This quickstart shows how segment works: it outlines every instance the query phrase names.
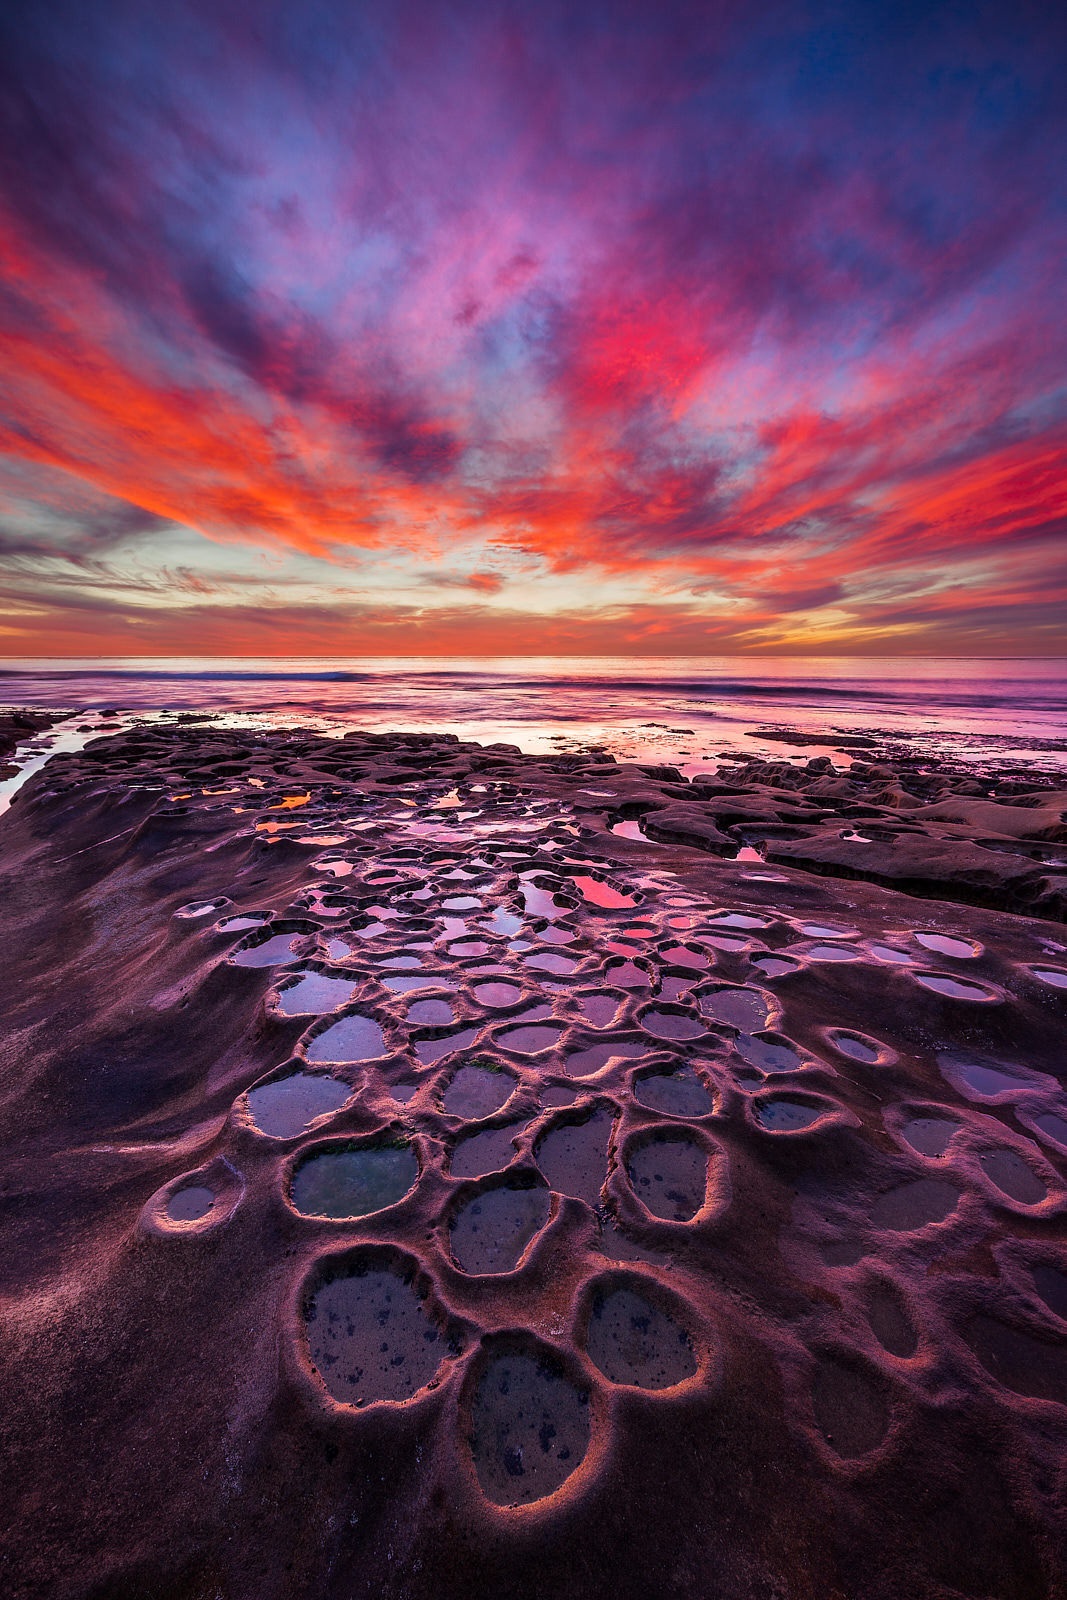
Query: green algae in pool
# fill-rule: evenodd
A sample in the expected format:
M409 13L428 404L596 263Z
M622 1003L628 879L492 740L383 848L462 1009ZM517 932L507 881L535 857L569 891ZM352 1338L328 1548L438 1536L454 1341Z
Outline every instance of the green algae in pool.
M510 1272L517 1266L529 1242L546 1224L550 1207L549 1190L542 1184L511 1184L482 1189L455 1213L451 1226L450 1246L453 1259L461 1271L480 1276Z
M411 1283L392 1270L367 1270L331 1279L321 1286L304 1312L311 1359L331 1396L344 1404L361 1405L378 1401L405 1401L432 1380L447 1349L443 1333L430 1318Z
M471 1449L480 1487L488 1500L502 1506L530 1504L555 1492L579 1465L587 1452L590 1434L588 1397L550 1362L519 1353L499 1355L489 1363L478 1384L471 1410Z
M395 1204L410 1192L418 1179L418 1164L414 1153L407 1145L391 1144L326 1150L309 1155L299 1163L293 1174L291 1196L295 1209L303 1215L345 1218L367 1215Z
M251 1089L246 1096L254 1123L260 1131L273 1137L288 1138L301 1133L317 1118L339 1109L354 1094L351 1086L324 1074L313 1074L297 1071L283 1078Z
M605 1296L599 1295L593 1300L586 1338L586 1349L595 1366L612 1383L651 1390L667 1389L685 1381L696 1372L696 1362L689 1336L672 1318L633 1290L621 1288Z

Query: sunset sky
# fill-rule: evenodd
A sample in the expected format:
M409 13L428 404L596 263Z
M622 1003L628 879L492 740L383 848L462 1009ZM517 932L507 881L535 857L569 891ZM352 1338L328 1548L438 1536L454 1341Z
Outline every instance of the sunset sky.
M0 26L0 654L716 653L734 651L1047 655L1067 649L1067 10L1049 3L705 3L525 0L259 0L6 0Z

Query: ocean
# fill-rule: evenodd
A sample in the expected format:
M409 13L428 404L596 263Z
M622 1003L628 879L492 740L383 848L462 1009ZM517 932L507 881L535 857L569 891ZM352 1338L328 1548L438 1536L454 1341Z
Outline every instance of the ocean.
M463 740L507 743L540 754L600 745L620 759L674 763L690 775L714 765L724 753L777 758L824 754L835 735L875 734L880 740L903 743L915 751L993 771L1022 766L1067 772L1067 658L1041 659L657 657L357 658L108 658L8 660L0 670L0 703L85 713L116 709L124 726L133 716L208 715L229 726L304 727L336 734L356 728L380 731L453 731ZM768 735L791 728L812 735L812 743L783 744ZM64 746L85 741L70 723L62 732Z

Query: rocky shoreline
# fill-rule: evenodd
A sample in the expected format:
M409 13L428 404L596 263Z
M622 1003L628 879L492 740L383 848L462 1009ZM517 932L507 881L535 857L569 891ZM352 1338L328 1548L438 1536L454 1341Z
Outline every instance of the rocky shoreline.
M0 1060L6 1395L0 1445L14 1469L2 1582L12 1597L459 1600L478 1595L895 1600L1062 1596L1067 1445L1067 1112L1062 1041L1067 1011L1067 793L1058 774L972 774L853 743L851 764L738 761L700 779L595 753L541 759L444 736L236 732L193 720L166 729L147 722L48 760L0 818L0 952L7 1028Z

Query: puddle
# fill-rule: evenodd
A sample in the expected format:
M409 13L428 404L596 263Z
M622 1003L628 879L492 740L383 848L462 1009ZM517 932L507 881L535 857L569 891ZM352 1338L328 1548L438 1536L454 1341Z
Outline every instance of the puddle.
M509 1029L499 1036L498 1041L503 1047L520 1054L535 1054L556 1045L564 1030L563 1026L554 1024L545 1026L525 1026Z
M651 1138L634 1149L627 1163L627 1173L633 1191L651 1214L662 1219L678 1222L689 1222L704 1205L707 1185L707 1153L701 1145L683 1135Z
M447 1025L455 1022L455 1016L451 1006L444 1000L426 999L412 1003L407 1010L407 1020L410 1025L419 1026L434 1025Z
M713 935L709 935L706 942L714 948L729 953L748 951L751 947L751 941L732 937Z
M898 1232L910 1231L945 1220L955 1209L960 1197L960 1190L948 1182L934 1179L919 1179L899 1186L879 1196L872 1208L871 1219L874 1226Z
M306 951L308 935L312 930L296 932L290 931L274 935L255 945L235 950L228 958L232 964L243 967L258 968L292 963L301 958L301 953Z
M857 929L848 930L813 922L802 924L801 931L805 936L813 938L850 939L857 937Z
M408 1083L391 1086L388 1091L391 1098L398 1104L407 1104L415 1097L419 1090L420 1085Z
M456 1072L443 1096L442 1105L447 1114L470 1120L478 1120L491 1115L505 1104L517 1086L516 1080L510 1073L481 1064L470 1064L462 1067Z
M504 1127L486 1130L463 1139L456 1144L451 1158L450 1169L451 1176L458 1179L473 1179L503 1170L516 1158L516 1150L512 1141L521 1126L515 1122Z
M517 933L522 925L522 918L503 907L497 907L489 917L481 921L480 926L495 934L510 937Z
M217 925L217 931L225 933L240 931L262 926L272 919L273 912L263 913L241 913L222 919Z
M741 1035L735 1042L735 1049L747 1063L767 1073L788 1072L801 1069L802 1059L799 1053L789 1042L773 1037L769 1038Z
M176 1222L188 1222L200 1220L208 1214L214 1205L215 1196L212 1190L202 1185L191 1185L173 1193L166 1207L166 1214L169 1220Z
M850 1058L865 1063L875 1063L879 1058L880 1050L858 1036L834 1032L831 1036L833 1046L840 1052Z
M640 1103L665 1114L693 1118L707 1116L714 1111L714 1102L710 1093L693 1068L687 1066L678 1071L649 1073L638 1078L635 1085L635 1097Z
M1067 1403L1067 1347L1032 1336L984 1314L974 1319L966 1333L967 1341L982 1364L998 1382L1013 1392L1030 1397Z
M641 830L639 821L635 819L620 822L613 825L610 830L613 835L635 841L648 842Z
M418 1041L415 1046L416 1055L422 1065L431 1065L446 1055L456 1050L463 1049L470 1045L478 1035L480 1028L474 1027L441 1038Z
M973 1058L945 1052L938 1055L938 1063L944 1076L952 1083L954 1076L962 1080L963 1092L971 1091L971 1096L991 1097L1011 1091L1018 1092L1030 1087L1027 1081L999 1065L995 1066Z
M661 1039L683 1041L703 1035L706 1031L701 1022L691 1016L659 1008L654 1008L643 1013L639 1020L642 1027L653 1036Z
M308 1062L354 1062L377 1059L386 1054L382 1032L378 1024L371 1018L356 1013L343 1018L312 1038L307 1049Z
M475 986L473 993L479 1004L491 1008L500 1008L509 1006L515 1003L521 998L522 992L520 988L507 982L489 982Z
M926 972L917 972L914 977L921 986L944 996L965 1001L991 1002L1000 998L996 991L973 981L956 978L946 974Z
M800 1131L809 1127L823 1115L827 1108L823 1106L813 1106L802 1102L781 1098L761 1101L754 1104L754 1117L758 1124L767 1131L778 1132Z
M217 915L219 911L223 910L229 902L227 898L189 903L177 909L173 915L177 918L187 920L199 920L210 915Z
M751 964L755 967L767 978L779 977L798 971L801 963L791 959L775 955L753 957Z
M411 1282L394 1271L368 1268L329 1280L320 1287L304 1312L311 1360L333 1398L345 1404L362 1405L379 1401L405 1401L427 1385L436 1373L447 1348L441 1331L427 1314Z
M676 945L668 947L661 951L661 958L663 962L675 966L689 967L695 969L706 969L709 965L709 960L705 953L695 947L684 945Z
M769 1019L769 1009L763 997L753 990L741 988L719 990L699 998L699 1009L703 1016L750 1034L764 1029Z
M550 952L539 952L524 958L524 965L531 968L559 976L571 974L578 965L578 961L568 957Z
M605 1040L585 1050L571 1053L566 1058L565 1069L570 1076L581 1077L589 1076L603 1068L612 1060L636 1058L649 1053L651 1047L643 1043L624 1040Z
M601 1190L607 1174L607 1149L614 1117L606 1110L600 1107L583 1121L562 1123L540 1138L534 1153L534 1159L547 1180L551 1189L558 1193L583 1200L595 1210L599 1205Z
M714 914L707 919L709 924L717 928L756 929L762 929L771 925L768 919L748 913L731 912L727 913Z
M817 944L805 952L808 958L815 961L828 963L854 961L859 959L859 952L848 946Z
M629 989L650 987L650 978L647 973L630 961L611 963L604 970L605 979L614 986Z
M472 1452L478 1481L487 1499L498 1505L524 1505L544 1498L557 1490L583 1460L589 1445L590 1424L587 1394L577 1389L554 1365L528 1355L512 1354L496 1356L488 1365L478 1385L471 1410Z
M1034 1118L1034 1125L1046 1138L1067 1150L1067 1119L1053 1113L1047 1113Z
M444 910L453 911L481 910L482 905L481 900L472 896L457 895L445 898L442 903Z
M1047 1188L1021 1156L1012 1150L1001 1149L978 1156L979 1164L988 1177L1005 1195L1021 1204L1030 1205L1039 1204L1047 1198Z
M348 1218L371 1214L396 1203L409 1193L418 1180L418 1166L414 1152L408 1146L395 1144L343 1149L338 1148L307 1156L295 1168L291 1186L291 1198L295 1209L303 1215Z
M912 1119L901 1127L901 1136L916 1152L929 1157L939 1157L944 1154L950 1140L960 1125L957 1121L938 1117L921 1117Z
M697 1365L691 1342L686 1332L668 1315L631 1290L623 1288L593 1299L586 1337L586 1348L593 1363L610 1382L650 1390L662 1390L684 1382L695 1374Z
M327 1013L342 1005L351 997L358 980L352 976L340 977L330 977L317 972L308 972L279 991L277 1010L285 1016Z
M532 885L524 884L521 889L527 916L546 919L552 921L566 914L572 908L564 901L560 900L550 892Z
M475 940L465 940L448 945L449 954L458 957L474 957L483 956L489 953L491 947L483 941Z
M542 1184L518 1186L513 1184L483 1189L458 1210L451 1223L450 1244L452 1258L460 1269L472 1275L493 1275L511 1272L518 1264L527 1246L548 1220L550 1205L549 1189Z
M578 1008L586 1023L595 1028L603 1028L612 1022L622 1002L620 997L602 993L594 993L582 996Z
M914 965L914 958L904 951L878 942L873 942L867 947L870 953L877 959L884 962L901 965Z
M1034 976L1055 987L1067 989L1067 971L1055 968L1034 966L1030 969Z
M956 959L973 959L982 954L982 946L975 942L932 932L916 932L914 936L917 943L934 952Z
M819 1363L812 1388L812 1402L816 1422L825 1439L842 1459L855 1459L870 1452L880 1444L888 1428L888 1411L884 1397L871 1381L859 1372L835 1360L824 1358Z
M247 1099L253 1122L260 1131L273 1137L288 1138L301 1133L318 1118L336 1111L350 1099L354 1092L351 1086L325 1074L314 1074L297 1071L286 1077L248 1090Z
M614 889L610 884L588 876L576 876L572 881L584 900L588 903L604 909L614 909L631 908L638 904L638 897L628 896Z
M867 1309L868 1320L879 1343L891 1354L904 1359L911 1357L917 1348L918 1338L901 1295L895 1287L886 1282L878 1285L872 1290L868 1298Z

